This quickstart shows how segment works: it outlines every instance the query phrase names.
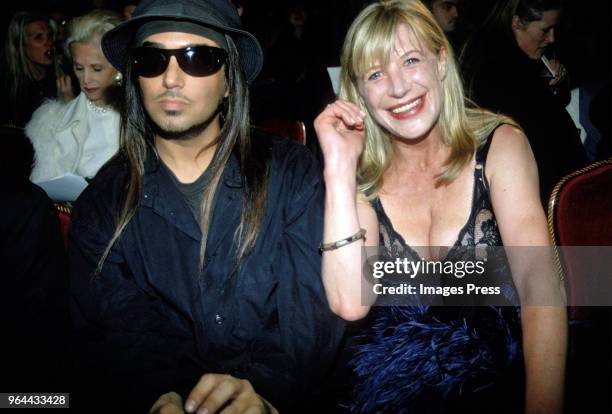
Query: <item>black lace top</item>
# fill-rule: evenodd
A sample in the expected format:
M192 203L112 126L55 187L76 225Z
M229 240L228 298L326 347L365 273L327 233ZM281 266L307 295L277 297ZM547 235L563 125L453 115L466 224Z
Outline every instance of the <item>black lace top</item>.
M503 395L508 407L520 407L523 398L516 391L521 389L520 357L520 316L518 307L502 306L473 306L487 303L472 303L467 307L463 298L459 306L431 306L421 300L416 306L373 306L357 345L352 363L356 377L351 410L356 413L369 413L454 412L461 407L473 409L482 403L485 408L491 402L499 403L498 396ZM472 207L468 221L460 231L455 245L448 251L445 260L456 260L458 255L483 251L502 245L489 194L489 187L484 173L487 154L492 140L493 132L476 153ZM379 199L375 198L372 203L379 220L380 244L390 256L420 260L418 253L406 243L402 236L395 231ZM503 296L511 303L516 303L516 291L508 272L509 266L505 257L488 263L487 275L492 272L507 275L501 283ZM444 300L443 305L457 305L458 302ZM507 390L506 383L512 383L513 390Z
M474 174L474 180L472 204L470 216L464 226L460 231L454 246L501 246L502 242L493 211L489 194L488 183L484 173L487 154L491 143L491 137L476 151L476 162ZM375 198L371 204L376 212L380 225L380 244L386 248L398 252L406 250L412 255L417 253L409 246L405 242L402 236L395 231L385 211L379 198Z

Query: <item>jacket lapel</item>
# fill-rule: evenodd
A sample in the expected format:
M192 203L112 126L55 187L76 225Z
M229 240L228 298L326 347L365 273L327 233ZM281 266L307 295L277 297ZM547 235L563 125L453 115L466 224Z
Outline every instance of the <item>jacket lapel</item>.
M151 150L146 165L146 173L144 178L141 204L146 207L150 207L155 213L197 242L201 242L201 232L198 224L182 195L168 174L160 164Z
M202 234L198 224L182 195L165 170L159 165L160 161L151 153L147 161L146 172L143 186L142 205L152 208L154 212L196 241L201 242ZM243 181L240 175L237 158L232 154L225 168L222 179L215 196L214 209L207 242L207 259L215 252L228 237L233 239L235 230L239 224L242 201L242 193Z
M214 255L221 246L232 247L233 243L234 234L239 224L241 211L244 181L240 175L238 163L236 156L232 154L225 168L222 180L216 194L213 214L209 229L206 252L206 261L208 262L211 256ZM229 249L222 254L231 254Z

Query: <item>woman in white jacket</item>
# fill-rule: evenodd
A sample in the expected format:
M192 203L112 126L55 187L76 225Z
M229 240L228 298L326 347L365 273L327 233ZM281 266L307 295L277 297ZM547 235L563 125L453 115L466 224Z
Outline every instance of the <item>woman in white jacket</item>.
M106 59L101 49L101 39L104 34L121 22L121 16L109 11L97 10L71 20L68 29L69 35L65 44L65 52L72 60L74 72L78 79L81 92L75 99L67 103L55 100L46 101L33 115L31 120L26 126L26 133L33 145L36 153L36 159L31 179L36 184L67 173L72 173L89 179L93 177L104 163L110 159L118 150L120 117L113 107L113 97L117 92L122 77Z

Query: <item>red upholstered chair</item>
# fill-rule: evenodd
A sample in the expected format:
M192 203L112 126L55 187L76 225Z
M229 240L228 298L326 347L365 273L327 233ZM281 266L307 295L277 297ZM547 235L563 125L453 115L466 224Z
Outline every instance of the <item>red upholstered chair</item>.
M66 203L55 202L54 205L56 209L60 223L61 230L65 245L67 248L68 240L68 230L71 219L72 213L72 206Z
M263 131L273 134L296 141L304 145L306 144L306 130L303 122L280 117L269 117L261 120L255 123L255 127Z
M592 164L565 177L555 186L549 202L548 213L549 230L556 246L612 246L612 158ZM599 286L610 286L610 280L603 282L601 278L610 277L610 269L605 269L603 262L611 258L584 254L585 250L573 249L557 249L557 263L567 280L569 303L577 303L572 299L580 298L587 289L595 289ZM570 319L585 319L590 311L587 307L570 307Z
M556 186L550 199L548 211L549 230L556 246L612 246L612 159L590 165L563 178ZM611 330L612 323L611 308L607 306L570 306L568 310L570 322L569 327L568 356L566 370L566 385L565 412L612 412L611 402L609 398ZM612 269L605 263L610 264L610 255L591 247L557 247L557 264L566 277L569 303L584 305L594 302L606 305L612 298ZM599 295L597 301L591 298Z

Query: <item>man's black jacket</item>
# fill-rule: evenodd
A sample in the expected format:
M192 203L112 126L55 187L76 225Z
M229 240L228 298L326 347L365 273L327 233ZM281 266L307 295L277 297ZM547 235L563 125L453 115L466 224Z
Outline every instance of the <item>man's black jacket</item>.
M123 412L146 412L162 392L177 391L185 396L203 374L210 372L229 374L250 380L257 392L281 408L287 408L304 396L311 385L318 380L334 357L343 331L343 323L329 311L321 280L321 259L317 249L322 237L324 186L319 167L305 148L294 143L256 134L252 143L270 158L268 196L261 232L254 248L238 272L234 272L236 248L234 234L240 219L244 180L240 175L236 156L230 159L217 192L205 257L205 272L199 276L200 228L181 194L164 168L152 156L147 162L140 207L104 263L101 274L94 276L96 266L113 233L124 195L128 166L118 159L102 169L76 203L70 234L71 309L75 331L74 352L76 358L72 405L94 409L108 406Z

